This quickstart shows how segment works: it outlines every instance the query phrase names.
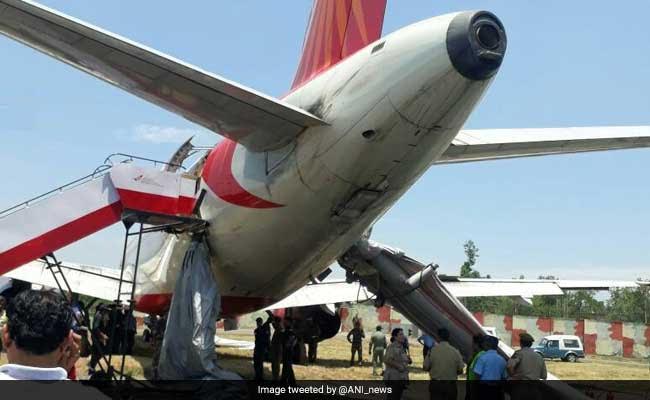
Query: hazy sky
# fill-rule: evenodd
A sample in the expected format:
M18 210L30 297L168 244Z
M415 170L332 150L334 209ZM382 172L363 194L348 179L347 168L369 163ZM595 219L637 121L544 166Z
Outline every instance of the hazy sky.
M373 239L401 248L417 260L439 262L442 272L455 274L463 260L462 243L471 238L480 247L479 271L499 277L557 275L566 278L597 278L630 279L650 276L650 188L648 184L650 150L630 151L524 159L437 167L431 169L375 227ZM488 9L501 18L508 34L508 53L497 79L467 125L468 129L610 125L650 125L650 36L647 29L650 2L638 0L615 4L609 1L389 1L383 33L431 16L461 9ZM92 171L109 153L126 152L165 160L185 138L197 133L199 143L212 144L219 138L174 115L5 38L0 38L0 153L4 166L0 171L0 210ZM164 2L149 0L78 1L46 0L44 4L266 93L279 97L288 89L297 65L311 0L284 2L254 1L204 1ZM97 235L60 252L61 258L101 265L117 265L121 240L119 227Z

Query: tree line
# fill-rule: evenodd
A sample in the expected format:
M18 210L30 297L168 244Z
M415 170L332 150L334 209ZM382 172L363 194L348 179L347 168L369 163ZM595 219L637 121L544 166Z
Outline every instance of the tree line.
M622 288L609 290L608 296L596 296L596 291L586 290L565 291L565 295L555 296L534 296L531 304L525 304L519 299L504 297L480 297L468 298L461 300L471 312L483 312L506 315L516 315L573 319L588 319L632 322L650 324L650 285L644 285L636 288ZM464 245L466 260L460 267L460 278L490 278L490 274L483 276L474 267L479 257L479 250L473 241L469 240ZM555 280L560 278L550 275L539 275L537 279ZM517 279L526 279L522 274Z

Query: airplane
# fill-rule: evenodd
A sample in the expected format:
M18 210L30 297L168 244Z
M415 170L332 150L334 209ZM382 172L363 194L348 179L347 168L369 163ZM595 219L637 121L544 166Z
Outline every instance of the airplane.
M481 327L436 277L435 269L370 240L371 228L429 168L441 165L522 157L650 147L650 126L468 130L462 128L494 79L506 54L507 32L498 17L488 11L467 11L432 17L381 37L387 0L314 0L298 70L288 93L279 100L109 32L28 0L0 0L0 33L204 127L225 138L184 172L198 181L197 193L205 193L197 213L208 222L207 235L212 271L221 288L222 317L234 317L272 305L314 280L336 261L373 293L378 293L419 326L451 325L457 345L467 357L471 348L471 338ZM191 241L190 236L159 233L145 237L136 283L136 309L148 313L161 313L168 308L181 261ZM26 242L0 240L0 274L11 276L13 269L44 254L18 264L10 262ZM184 161L193 146L185 142L169 160ZM10 237L13 227L3 223L7 216L0 216L0 239ZM80 238L63 238L51 252ZM33 233L47 239L51 231ZM103 268L100 275L112 273ZM92 272L91 266L79 269Z

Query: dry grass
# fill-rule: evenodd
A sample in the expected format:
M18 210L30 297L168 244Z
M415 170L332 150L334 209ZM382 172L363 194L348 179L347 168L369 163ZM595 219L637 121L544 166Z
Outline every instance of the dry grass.
M647 361L635 359L626 359L619 357L591 356L576 363L567 363L559 361L547 361L548 370L560 378L567 380L624 380L629 379L650 380L650 373ZM367 352L367 341L364 345L364 366L349 367L350 347L344 336L338 336L319 345L319 359L316 365L309 366L295 365L294 369L297 379L302 380L310 379L337 380L364 380L381 379L372 375L372 367ZM227 348L218 348L219 365L225 368L236 372L246 379L253 379L252 351ZM126 356L125 373L135 378L150 378L151 350L148 344L141 342L138 337L133 356ZM413 365L410 370L410 380L427 380L427 374L421 370L422 361L421 348L417 343L411 342ZM253 340L252 334L242 331L219 333L226 338L241 340ZM82 380L86 376L88 358L78 360L77 373ZM121 357L113 356L113 365L118 368ZM265 366L265 375L271 377L270 366L267 362ZM5 354L0 354L0 365L7 362Z
M575 363L547 360L547 369L562 380L650 380L650 373L648 362L644 360L605 356L591 356ZM380 379L372 376L372 368L366 352L364 366L349 368L350 347L344 337L340 335L319 345L319 360L316 366L294 366L297 379ZM235 365L243 377L252 378L252 351L245 351L233 349L219 349L218 352L223 360L221 364L225 366ZM416 342L411 342L413 365L410 370L410 379L415 380L428 379L427 375L421 369L422 362L421 347ZM253 340L252 334L237 331L223 334L224 337L241 340ZM266 371L270 374L268 367Z

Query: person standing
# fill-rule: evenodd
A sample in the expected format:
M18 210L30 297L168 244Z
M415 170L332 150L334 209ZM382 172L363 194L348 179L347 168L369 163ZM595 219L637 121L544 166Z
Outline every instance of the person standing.
M162 347L163 342L165 334L167 321L167 314L165 314L160 316L156 316L154 324L154 328L152 332L152 345L153 349L152 364L152 375L153 379L159 379L158 369Z
M386 349L384 360L385 368L383 376L384 380L392 392L387 395L388 400L397 400L401 399L402 394L408 383L409 375L408 366L413 362L405 351L404 342L406 338L401 328L394 328L391 333L391 342Z
M131 355L133 354L133 350L135 343L135 337L137 333L137 322L133 314L133 310L131 310L127 307L124 311L124 325L126 330L125 345L125 350L126 354Z
M307 361L311 364L315 363L317 359L317 354L318 342L320 339L320 334L321 334L319 325L311 317L306 320L306 327L305 332L306 340L308 348L308 356Z
M484 335L474 335L472 343L472 357L471 357L467 367L467 376L465 398L467 400L471 400L478 399L478 394L477 379L476 375L473 370L478 359L484 352L483 344L484 340Z
M424 361L424 370L429 372L430 380L429 390L431 399L456 400L457 396L457 376L463 373L464 364L460 352L449 343L450 333L446 328L439 328L438 333L439 343L432 349L428 353Z
M284 322L284 328L282 344L282 372L281 381L284 386L296 386L296 381L293 369L293 360L298 340L293 328L293 320L289 317L285 317Z
M280 381L281 363L283 355L282 347L283 343L283 332L282 325L280 317L275 316L273 319L272 325L274 329L272 338L271 340L270 355L272 370L272 375L273 381Z
M269 311L267 311L268 317L265 323L261 317L256 318L256 323L257 327L254 331L255 343L254 345L253 360L255 379L258 382L264 381L263 372L264 371L263 364L270 347L270 341L271 337L270 326L274 315Z
M95 373L95 369L103 355L107 352L109 320L110 318L109 311L103 303L97 306L95 314L92 321L91 332L91 337L92 341L91 348L91 358L88 365L88 375L91 376Z
M528 333L519 334L521 349L516 351L507 363L507 368L511 381L511 399L515 400L522 399L527 399L534 400L540 398L541 394L536 387L539 384L528 382L525 385L522 381L537 381L547 379L547 371L545 362L542 356L534 351L531 347L534 342L534 338Z
M387 344L386 337L382 331L382 327L378 325L375 332L371 335L370 339L369 348L369 355L372 356L372 361L373 367L372 372L373 376L376 375L376 369L379 368L383 373L383 364L384 354Z
M506 378L506 360L497 352L498 346L498 338L491 336L487 336L484 341L484 347L486 351L478 358L473 369L477 379L479 381L477 386L481 399L490 400L503 400L503 394L501 381Z
M434 347L435 343L433 336L432 336L427 333L423 333L422 335L417 338L418 343L420 343L423 347L422 351L423 357L423 359L425 359L429 351Z
M355 351L358 355L358 365L362 365L362 342L364 337L365 339L365 334L361 325L361 321L359 319L355 319L354 325L353 329L348 332L347 339L350 344L351 342L351 353L350 366L354 366L354 361Z

